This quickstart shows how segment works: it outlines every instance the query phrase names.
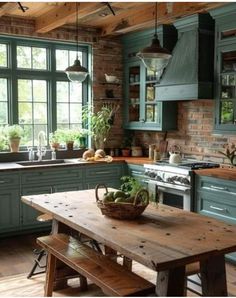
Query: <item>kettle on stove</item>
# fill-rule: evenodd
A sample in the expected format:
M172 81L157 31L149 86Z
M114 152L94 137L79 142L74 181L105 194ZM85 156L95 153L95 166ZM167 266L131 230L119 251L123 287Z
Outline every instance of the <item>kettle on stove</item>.
M181 163L180 147L177 145L173 145L175 146L172 146L170 151L169 152L170 156L169 159L169 163L172 164L177 164Z

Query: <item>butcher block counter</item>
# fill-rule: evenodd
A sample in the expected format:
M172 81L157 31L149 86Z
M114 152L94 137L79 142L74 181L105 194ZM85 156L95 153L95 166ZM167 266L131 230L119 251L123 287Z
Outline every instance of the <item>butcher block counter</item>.
M219 168L203 169L199 170L195 170L195 173L198 175L202 176L206 176L223 179L230 180L236 180L236 167L232 168L225 168L221 167Z

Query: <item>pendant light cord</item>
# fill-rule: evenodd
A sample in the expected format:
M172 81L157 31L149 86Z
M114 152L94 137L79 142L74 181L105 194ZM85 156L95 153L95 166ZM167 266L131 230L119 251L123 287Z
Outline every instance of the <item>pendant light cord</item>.
M157 37L157 1L155 4L155 32L154 37L158 38Z
M76 60L78 60L79 43L78 38L78 29L79 25L78 20L78 16L79 4L80 3L76 2Z

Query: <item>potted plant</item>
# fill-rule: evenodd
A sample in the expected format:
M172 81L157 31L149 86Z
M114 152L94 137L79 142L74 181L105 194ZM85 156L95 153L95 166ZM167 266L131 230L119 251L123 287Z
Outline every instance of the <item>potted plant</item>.
M86 148L86 139L89 133L90 132L86 129L80 129L80 135L78 139L79 141L79 148Z
M73 150L74 144L75 141L79 139L80 135L80 131L79 130L71 129L58 129L57 132L58 140L60 140L60 143L64 143L66 146L67 150Z
M83 120L84 122L88 121L89 123L88 122L89 131L93 139L94 145L96 149L104 149L104 144L107 140L110 130L114 120L114 117L112 109L108 107L103 106L99 111L95 112L92 110L88 108L84 108L83 113Z
M129 132L126 132L123 139L121 151L123 157L127 157L130 156L131 151L131 147L133 138L133 134Z
M18 152L19 150L19 146L21 137L23 136L24 132L23 128L19 125L16 124L11 126L8 125L4 127L5 134L8 140L8 143L10 147L11 152Z
M61 140L61 135L59 131L57 130L49 134L49 142L52 149L52 150L57 151L59 149Z

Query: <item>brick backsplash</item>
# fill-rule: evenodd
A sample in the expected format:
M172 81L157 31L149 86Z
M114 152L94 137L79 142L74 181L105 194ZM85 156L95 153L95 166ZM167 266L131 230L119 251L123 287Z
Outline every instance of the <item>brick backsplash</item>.
M173 132L168 132L167 137L169 147L174 144L179 144L184 155L204 160L210 160L222 163L228 163L218 152L225 143L232 142L236 143L236 136L217 135L213 135L214 108L214 100L197 100L193 101L184 101L178 103L178 130ZM120 41L118 37L111 38L99 37L98 30L91 28L79 28L79 39L81 43L88 43L92 45L93 65L92 73L90 77L92 85L92 96L95 109L99 109L104 103L105 89L113 89L115 97L122 97L122 86L112 87L101 84L104 80L104 73L115 75L122 80L122 74L123 70L122 61L122 50ZM27 37L59 40L76 41L75 26L67 25L44 34L37 34L35 31L35 21L18 18L0 17L0 34L18 35ZM123 137L122 120L123 109L122 104L123 100L110 100L110 105L115 106L120 104L120 108L116 113L115 118L106 147L116 148L120 146ZM135 140L137 145L141 144L146 148L151 144L156 143L163 138L164 133L156 132L143 132L137 131L135 134Z
M236 137L223 134L221 135L213 133L214 121L214 100L197 100L193 101L188 101L178 102L178 131L168 132L167 137L169 149L174 143L180 145L182 153L186 156L196 158L202 160L209 160L221 163L229 163L218 151L222 149L225 143L233 142L236 143ZM137 143L148 145L148 144L157 143L163 138L164 134L159 132L136 132L135 137Z

